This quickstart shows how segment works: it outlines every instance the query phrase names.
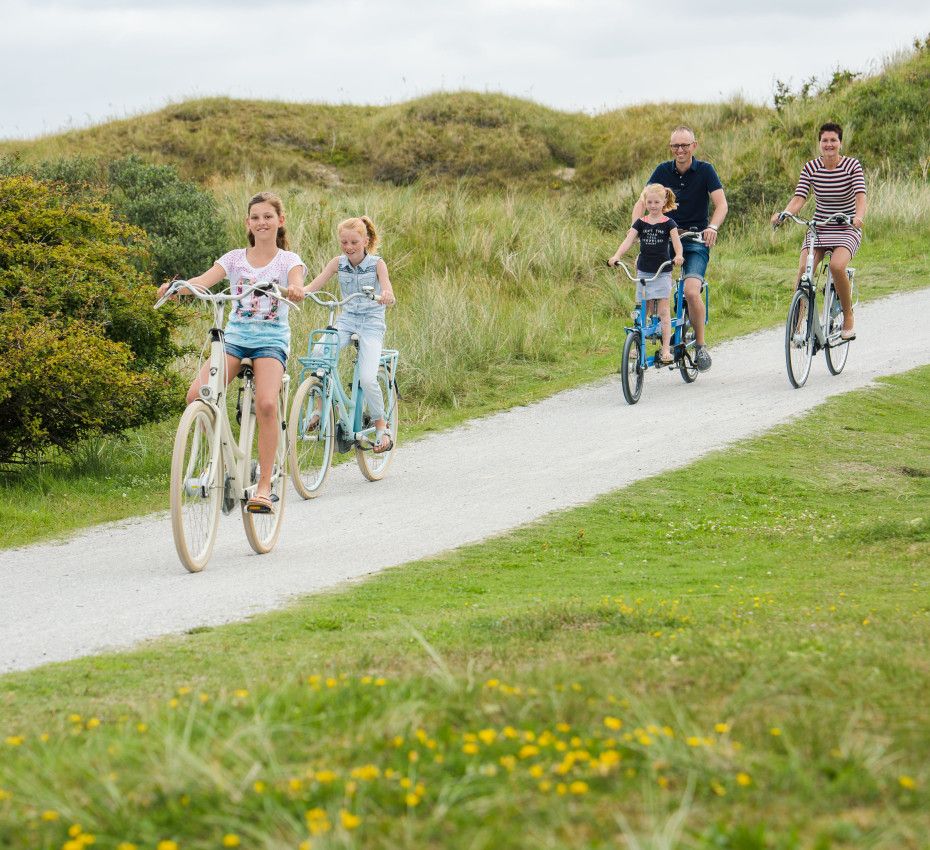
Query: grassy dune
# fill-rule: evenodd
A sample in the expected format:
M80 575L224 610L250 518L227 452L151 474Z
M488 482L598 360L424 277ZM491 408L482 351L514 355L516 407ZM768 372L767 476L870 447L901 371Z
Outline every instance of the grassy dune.
M767 850L924 850L930 837L930 738L925 720L930 634L926 564L930 557L929 368L835 400L776 432L493 541L404 567L243 624L194 631L128 653L89 658L0 678L0 846L44 850L93 834L95 847L196 850L225 846L261 848L601 848L606 847Z

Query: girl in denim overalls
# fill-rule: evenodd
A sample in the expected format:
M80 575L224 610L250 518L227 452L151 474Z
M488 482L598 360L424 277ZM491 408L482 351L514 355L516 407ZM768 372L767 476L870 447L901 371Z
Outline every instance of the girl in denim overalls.
M378 236L371 220L367 216L347 219L338 225L337 234L343 253L329 261L318 276L305 287L306 293L317 292L337 273L343 298L368 286L374 287L375 299L355 298L347 304L336 322L336 328L339 332L339 349L347 344L352 333L359 334L359 364L360 384L376 429L376 437L373 451L378 454L393 449L393 439L385 420L384 400L377 378L385 330L385 307L396 303L386 265L379 255L371 253L378 243Z

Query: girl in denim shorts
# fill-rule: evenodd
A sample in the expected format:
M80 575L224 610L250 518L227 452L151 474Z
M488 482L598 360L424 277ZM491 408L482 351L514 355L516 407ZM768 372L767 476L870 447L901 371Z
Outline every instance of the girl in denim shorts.
M676 222L664 214L675 209L677 205L673 191L660 184L654 183L646 186L640 197L647 214L634 221L624 240L608 263L613 266L637 240L641 244L636 266L638 273L646 279L654 276L669 257L669 243L674 250L674 264L680 266L683 261L683 249ZM640 303L644 299L655 303L660 320L662 339L662 344L658 359L661 364L668 365L674 361L670 350L671 326L669 298L672 286L671 272L667 270L646 283L637 283L636 302Z
M272 511L271 476L280 428L277 419L277 403L289 349L290 335L287 304L271 296L254 291L235 301L224 332L228 383L238 375L241 359L248 357L253 361L260 475L255 494L246 505L249 512L266 513ZM278 195L263 191L249 201L246 225L249 247L232 250L220 257L210 269L188 282L206 290L228 277L232 295L243 293L247 286L260 282L274 282L292 302L303 300L306 268L299 256L289 250L282 203ZM209 364L206 364L190 386L186 397L189 404L198 397L200 388L208 378ZM171 284L166 282L159 290L159 298Z
M396 303L386 264L380 256L373 253L379 238L372 221L366 215L342 221L337 228L337 235L343 253L329 261L318 276L306 286L306 293L319 291L332 277L337 275L343 298L356 292L361 293L364 287L372 287L376 298L355 298L347 304L335 323L339 334L339 350L348 343L351 334L356 333L359 338L359 362L360 385L369 407L376 433L373 451L379 454L393 449L393 439L385 421L384 399L377 377L386 327L385 320L385 308ZM314 427L314 417L310 418L307 426Z

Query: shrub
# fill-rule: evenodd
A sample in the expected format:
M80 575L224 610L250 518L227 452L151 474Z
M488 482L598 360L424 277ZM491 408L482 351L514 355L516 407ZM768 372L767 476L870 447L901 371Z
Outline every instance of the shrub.
M0 304L0 419L4 424L0 441L0 461L37 458L50 448L66 449L85 437L120 431L162 417L179 397L176 378L164 368L178 352L170 337L177 320L174 310L155 312L143 231L113 219L108 207L98 201L71 199L55 184L17 175L0 179Z
M180 178L173 167L148 164L133 155L112 163L108 173L108 199L128 222L147 231L154 266L153 273L158 281L177 275L185 278L197 275L209 267L226 249L225 229L213 197L193 184Z

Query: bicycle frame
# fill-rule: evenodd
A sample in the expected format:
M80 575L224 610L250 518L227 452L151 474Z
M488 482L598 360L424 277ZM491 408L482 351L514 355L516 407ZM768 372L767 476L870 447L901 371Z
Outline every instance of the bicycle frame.
M200 403L212 409L219 425L216 433L219 438L210 449L210 465L197 484L205 498L207 488L222 487L224 492L223 511L229 513L237 500L243 503L254 496L257 484L251 484L252 470L248 468L251 455L251 441L255 428L254 399L254 374L251 361L242 362L239 374L243 381L237 402L240 425L238 441L234 436L229 418L226 400L228 391L223 324L226 301L236 300L260 287L247 288L242 294L234 296L203 293L187 285L188 292L203 300L212 302L213 320L209 333L210 343L209 370L206 383L201 386L198 397L191 404ZM290 379L285 371L278 399L278 419L285 428ZM214 480L216 471L221 468L226 471L225 480L221 482ZM286 433L278 447L286 445ZM222 467L219 459L222 452Z
M813 354L838 342L843 325L830 331L831 314L834 303L838 298L833 282L829 261L832 255L832 250L826 250L821 261L825 268L822 316L817 309L817 287L814 280L815 266L815 253L817 237L816 227L832 222L843 223L849 220L846 215L836 214L823 221L805 220L790 214L785 214L785 218L789 218L807 229L810 239L810 243L805 268L798 282L797 288L805 290L811 299L812 308L810 312L811 329L813 337ZM853 307L858 304L853 282L855 268L848 268L852 289L851 296L854 300ZM848 344L844 341L840 344Z
M359 381L359 364L357 355L353 372L351 394L347 394L338 371L339 333L334 326L336 309L356 297L367 297L358 292L340 301L329 293L321 293L330 299L322 302L312 292L309 297L317 303L330 308L328 327L311 331L306 357L297 357L302 366L298 386L302 384L308 374L319 376L324 386L320 426L315 435L306 435L303 439L319 439L329 433L329 421L330 411L335 411L336 442L339 452L346 452L356 446L367 449L372 449L375 426L363 427L363 393ZM382 349L380 363L386 367L393 381L400 352L391 349ZM392 410L384 412L389 422Z

